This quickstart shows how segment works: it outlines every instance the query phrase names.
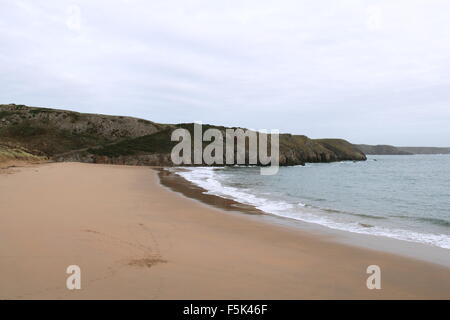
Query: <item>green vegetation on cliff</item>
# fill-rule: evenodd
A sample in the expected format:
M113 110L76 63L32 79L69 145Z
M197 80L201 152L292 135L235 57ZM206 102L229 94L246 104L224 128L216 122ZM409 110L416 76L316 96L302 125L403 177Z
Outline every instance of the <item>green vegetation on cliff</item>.
M21 105L0 105L0 142L5 142L20 145L27 148L39 150L49 156L84 148L94 147L99 145L150 134L161 130L165 126L153 122L135 118L110 116L93 114L86 114L63 110L29 107Z
M132 139L128 139L112 144L95 148L88 149L88 152L97 155L105 156L109 157L126 156L149 153L170 153L176 142L169 141L172 129L165 129L165 130L152 134Z
M336 139L326 139L314 140L302 135L280 134L280 165L296 165L303 164L307 162L327 162L347 160L365 160L366 158L364 154L350 143L344 140ZM88 149L90 153L100 156L115 157L148 154L146 153L169 154L176 142L171 142L171 133L174 128L179 127L187 129L193 138L193 124L180 124L173 127L154 134L127 140L97 148ZM225 132L226 127L207 125L203 125L203 132L210 128L214 128L223 132L223 137L225 137ZM226 153L225 146L225 141L223 141L224 149L223 151L224 157ZM203 142L203 148L210 143L208 142ZM224 158L223 163L226 163Z
M188 129L193 136L193 123L172 125L156 123L146 120L129 117L87 114L63 110L29 107L21 105L0 105L0 142L17 145L32 150L36 154L42 154L59 161L71 161L155 165L170 165L170 152L176 143L170 140L173 129L180 128ZM356 147L345 140L337 139L311 139L302 135L280 134L280 165L296 165L308 162L326 162L346 160L366 160L365 154ZM203 131L215 127L223 132L228 128L221 126L203 125Z

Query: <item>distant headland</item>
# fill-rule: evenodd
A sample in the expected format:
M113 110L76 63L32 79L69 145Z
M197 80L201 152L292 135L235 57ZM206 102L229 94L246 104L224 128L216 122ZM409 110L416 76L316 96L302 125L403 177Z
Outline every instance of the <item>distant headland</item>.
M388 145L374 145L358 144L354 145L363 152L368 155L402 155L425 154L450 154L450 148L434 147L399 147Z

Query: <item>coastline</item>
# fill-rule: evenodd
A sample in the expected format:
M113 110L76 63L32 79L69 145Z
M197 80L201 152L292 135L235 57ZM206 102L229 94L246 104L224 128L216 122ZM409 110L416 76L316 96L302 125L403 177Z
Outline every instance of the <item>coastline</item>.
M231 199L228 199L214 195L205 193L207 190L192 183L179 175L169 171L162 167L160 168L153 168L158 172L159 182L164 186L175 192L182 193L185 197L198 200L203 203L227 211L238 211L243 213L261 215L266 213L253 206L241 203ZM176 169L180 171L184 169Z
M336 242L332 235L319 235L257 220L259 214L230 202L228 211L187 198L160 185L157 171L144 167L119 166L75 163L51 163L18 169L17 173L0 175L0 217L2 221L0 231L0 299L262 299L407 299L450 299L450 269L437 265L384 252L354 247ZM69 291L65 287L66 267L78 263L82 271L82 290ZM368 290L366 286L366 267L375 264L382 268L382 290ZM239 213L246 209L255 214L247 215Z
M158 172L158 176L162 185L189 198L213 207L230 212L236 212L255 215L256 221L263 221L272 225L278 225L301 232L307 232L315 234L319 236L332 237L333 241L352 246L367 249L398 255L439 265L450 268L450 250L436 246L427 244L403 240L385 236L360 233L344 230L336 229L315 223L289 218L263 211L249 204L244 204L231 199L212 194L207 190L176 173L186 169L180 168L162 168L153 168Z

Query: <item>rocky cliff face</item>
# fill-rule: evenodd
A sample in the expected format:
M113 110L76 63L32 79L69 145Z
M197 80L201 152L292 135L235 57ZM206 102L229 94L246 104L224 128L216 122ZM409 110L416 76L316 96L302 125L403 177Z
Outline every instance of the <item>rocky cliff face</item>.
M299 135L280 135L280 165L292 165L304 163L343 161L347 160L358 161L363 161L367 159L364 153L347 141L339 139L311 139L305 136Z
M136 118L77 113L71 111L29 107L21 105L0 105L0 142L21 146L52 158L57 161L73 161L117 164L167 166L171 166L170 152L176 143L171 141L170 137L173 130L181 127L193 132L193 124L182 124L174 125L160 124ZM355 146L344 140L338 139L321 139L315 140L301 135L281 134L280 139L280 165L297 165L309 162L326 162L348 160L358 161L366 159L365 155ZM204 128L217 128L223 132L226 128L222 127L205 125Z
M93 163L106 164L125 165L148 166L173 166L170 156L170 153L161 154L159 153L147 154L125 155L111 156L99 155L84 151L79 152L75 152L67 154L54 157L53 160L60 162L76 162Z
M95 135L96 137L111 141L122 138L132 138L150 134L157 132L163 126L150 121L131 117L115 116L81 113L70 111L42 108L29 107L21 105L0 105L0 130L12 124L26 123L28 125L43 128L51 127L57 129L77 134Z
M411 155L412 153L405 151L393 146L387 145L372 145L358 144L360 145L355 145L355 146L366 154L371 155Z
M279 138L280 145L279 152L279 164L283 166L294 165L302 165L307 162L327 162L348 160L357 161L361 161L366 160L366 156L361 151L345 140L337 139L324 139L314 140L302 135L281 134ZM160 161L166 165L172 165L170 158L170 152L176 143L169 140L174 128L170 128L151 135L130 139L98 148L92 148L83 153L86 159L94 159L103 163L114 163L138 159L140 164L149 165L155 165L156 161ZM193 124L175 125L189 130L193 136ZM207 128L216 128L223 132L226 128L222 127L207 126ZM226 151L224 146L223 153L222 163L226 163L225 157ZM193 158L194 151L191 150L192 155L191 162L194 163ZM246 155L246 164L248 164L248 149ZM148 157L149 154L157 155L157 157ZM203 142L203 149L209 143ZM235 149L235 159L236 157L236 147ZM225 140L223 144L225 147Z

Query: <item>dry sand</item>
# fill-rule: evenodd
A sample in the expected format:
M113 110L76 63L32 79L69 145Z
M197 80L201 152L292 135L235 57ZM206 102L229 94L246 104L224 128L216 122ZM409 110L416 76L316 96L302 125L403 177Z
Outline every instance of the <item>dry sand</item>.
M149 168L71 163L58 163L21 168L12 174L0 174L0 299L305 299L328 298L334 299L361 298L450 298L450 269L390 254L334 243L332 236L319 236L281 226L269 224L244 214L228 212L192 200L159 185L157 172ZM366 286L366 267L374 263L382 268L382 290L368 290ZM80 265L82 273L82 290L66 290L66 268L70 265Z

